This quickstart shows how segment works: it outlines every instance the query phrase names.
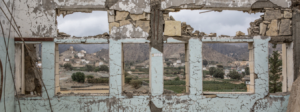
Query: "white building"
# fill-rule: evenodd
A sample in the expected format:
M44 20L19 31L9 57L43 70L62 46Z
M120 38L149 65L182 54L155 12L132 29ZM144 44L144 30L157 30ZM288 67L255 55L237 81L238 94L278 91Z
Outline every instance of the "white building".
M181 63L181 60L179 60L175 61L179 64Z
M69 59L64 59L65 62L69 62L71 60Z
M79 53L76 55L80 58L84 57L84 54L83 53Z

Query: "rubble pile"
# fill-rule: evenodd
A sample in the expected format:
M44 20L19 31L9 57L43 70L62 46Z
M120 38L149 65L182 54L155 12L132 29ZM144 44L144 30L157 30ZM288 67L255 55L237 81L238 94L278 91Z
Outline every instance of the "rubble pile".
M248 28L248 34L254 36L258 35L267 36L287 36L292 35L291 26L292 20L292 10L290 9L279 9L269 8L265 8L265 15L262 15L261 18L258 19L253 22L250 23L250 28Z

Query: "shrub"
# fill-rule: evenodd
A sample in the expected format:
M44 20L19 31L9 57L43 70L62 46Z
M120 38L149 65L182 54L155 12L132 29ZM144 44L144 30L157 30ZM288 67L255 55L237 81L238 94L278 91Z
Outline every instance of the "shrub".
M210 67L209 70L209 74L212 75L218 70L214 67Z
M136 89L140 88L142 85L142 81L138 80L131 80L130 83L132 86L133 87Z
M175 81L179 81L181 79L177 76L175 79Z
M125 83L130 83L130 81L134 78L130 77L125 77Z
M235 70L232 71L231 70L228 76L232 79L236 79L240 80L242 77L242 75L241 75Z
M109 70L108 66L104 65L101 65L99 69L100 71L104 71L109 72Z
M86 71L90 71L88 72L93 71L94 67L93 69L93 66L89 65L86 65Z
M94 77L93 75L87 75L86 78L91 79L95 78Z
M216 78L219 78L224 79L224 74L225 74L223 70L224 69L219 69L221 68L217 69L215 73L212 75Z
M67 70L72 70L73 68L71 64L70 63L66 63L65 65L64 63L64 68Z
M80 72L75 72L77 73L73 73L72 76L71 76L73 81L84 83L85 81L85 77L84 73Z

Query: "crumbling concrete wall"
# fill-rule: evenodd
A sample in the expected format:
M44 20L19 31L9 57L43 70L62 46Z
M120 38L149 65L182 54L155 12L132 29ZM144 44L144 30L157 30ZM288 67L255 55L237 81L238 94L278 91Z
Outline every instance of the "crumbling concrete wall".
M248 38L236 37L216 37L215 34L204 36L205 34L195 31L183 22L177 22L177 27L180 25L178 32L177 38L181 38L186 35L187 38L183 40L177 39L167 38L160 42L173 43L188 43L189 51L190 90L188 94L182 95L173 95L163 94L163 68L162 51L154 47L151 48L150 57L151 64L150 66L151 94L144 96L134 96L132 98L122 95L122 43L151 43L151 29L156 29L150 26L151 19L150 14L151 0L81 0L34 0L30 1L18 1L15 6L16 12L14 14L23 37L34 37L38 38L43 37L55 38L55 42L42 42L42 67L43 80L49 94L52 108L55 112L62 111L68 111L77 112L82 111L86 112L99 111L200 111L286 111L289 94L270 95L268 92L268 43L271 38L270 36L251 36ZM57 95L55 92L55 75L55 43L83 43L109 43L110 67L110 91L109 96L105 96L88 94L77 94ZM203 42L254 42L255 75L257 73L257 79L255 79L255 93L219 93L213 98L203 95L202 80L202 59L201 52ZM91 37L68 37L67 34L57 33L56 17L57 13L62 14L69 14L84 9L90 9L108 11L109 27L110 33ZM250 10L252 5L258 0L241 0L237 1L227 0L222 1L218 0L165 0L160 3L162 10L172 8L176 11L180 9L202 9L222 10L226 9L243 10ZM42 91L42 96L30 97L21 97L21 108L18 108L18 102L15 100L12 80L8 76L6 89L7 107L9 112L21 110L25 112L38 111L51 111L45 90ZM286 2L275 0L270 0L280 6L288 9L290 0L285 0ZM13 41L11 38L11 46L9 47L11 56L14 52ZM174 20L166 16L164 23L168 20L174 23ZM0 51L4 52L4 45L0 42ZM5 60L5 53L0 54L1 60ZM0 107L4 106L3 101L0 101ZM174 34L174 30L170 29L170 34ZM58 13L57 9L63 9ZM1 22L4 20L1 14ZM8 25L7 20L5 20L6 25ZM5 0L10 2L11 0ZM9 27L5 26L5 29Z

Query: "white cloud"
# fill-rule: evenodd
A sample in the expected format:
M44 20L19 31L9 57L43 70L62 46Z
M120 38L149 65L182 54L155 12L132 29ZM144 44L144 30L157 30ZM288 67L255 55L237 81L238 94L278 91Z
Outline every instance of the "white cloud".
M64 32L73 36L91 36L99 34L102 34L109 31L108 26L109 28L108 23L107 12L105 11L94 11L91 13L82 13L78 12L73 14L67 15L63 18L63 16L62 15L57 18L58 26L58 28L60 32Z
M247 30L250 26L250 23L259 18L262 13L252 14L244 13L241 11L231 11L215 12L211 12L203 13L199 14L199 12L204 12L202 11L196 10L190 11L192 10L183 10L179 12L169 13L178 21L185 22L190 25L195 29L193 30L198 30L207 33L207 34L212 33L217 33L217 35L228 35L233 36L235 35L237 31L241 31L247 34L248 34Z

